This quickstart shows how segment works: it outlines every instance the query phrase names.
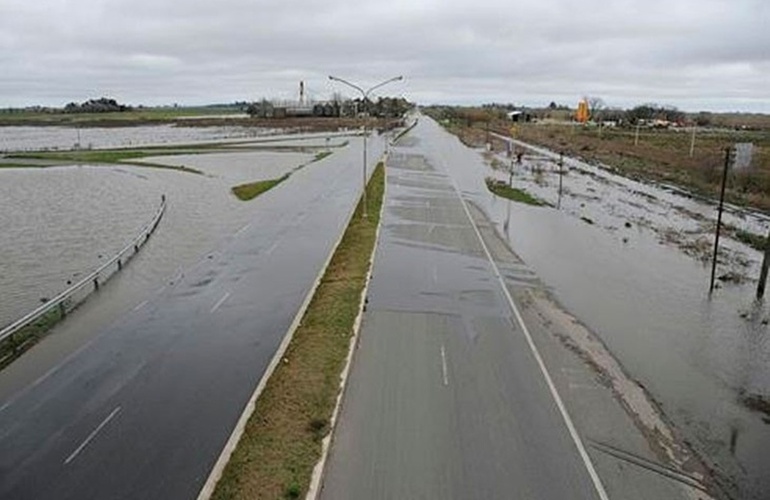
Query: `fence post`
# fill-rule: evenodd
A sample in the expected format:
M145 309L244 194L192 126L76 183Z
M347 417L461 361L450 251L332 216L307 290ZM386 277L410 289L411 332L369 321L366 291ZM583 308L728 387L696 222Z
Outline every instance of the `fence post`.
M761 268L761 272L759 280L756 294L756 298L760 299L763 297L765 290L768 272L768 270L770 267L770 233L768 233L768 236L765 242L765 248L764 255Z
M720 236L721 222L723 210L725 190L726 184L730 161L730 156L731 150L729 147L725 149L725 158L720 197L715 235L714 251L713 255L709 293L713 292L715 284L715 277Z

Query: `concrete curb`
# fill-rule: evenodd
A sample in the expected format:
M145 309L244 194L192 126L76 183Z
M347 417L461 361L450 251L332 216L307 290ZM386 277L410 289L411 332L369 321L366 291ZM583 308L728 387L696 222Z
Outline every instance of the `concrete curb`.
M330 432L323 438L321 457L314 467L309 488L304 500L316 500L319 496L322 489L326 462L328 457L342 402L355 351L358 344L359 334L365 307L365 302L368 291L375 259L376 252L379 242L382 223L382 215L384 211L387 189L387 173L385 179L382 204L380 208L380 220L376 232L374 245L369 260L370 264L364 287L361 294L359 311L354 321L353 334L350 340L346 363L340 377L340 384L336 404L329 424ZM388 153L386 153L381 160L386 167Z
M263 391L269 379L283 357L318 287L354 216L361 197L353 205L351 212L344 227L326 259L313 284L304 299L287 332L262 377L257 387L245 407L222 451L198 495L196 500L209 500L215 490L216 485L221 477L228 462L244 433L246 424L255 410L256 402ZM364 291L368 288L368 276Z

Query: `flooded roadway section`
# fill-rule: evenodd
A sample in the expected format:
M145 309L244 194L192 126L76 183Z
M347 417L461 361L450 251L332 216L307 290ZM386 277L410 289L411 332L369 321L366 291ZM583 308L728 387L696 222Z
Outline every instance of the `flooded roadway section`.
M430 136L436 154L444 160L466 197L487 212L518 254L553 291L558 300L584 324L597 333L629 374L646 388L688 442L721 476L724 485L737 498L760 499L770 496L770 477L766 474L770 456L770 417L746 407L747 397L770 395L770 343L767 324L768 308L753 305L754 283L724 285L710 300L708 293L709 268L698 258L684 253L678 244L662 241L659 232L638 221L651 219L647 212L662 211L658 218L675 224L682 211L677 206L705 216L714 208L661 189L613 176L613 182L599 182L595 168L585 165L571 171L564 179L567 194L562 201L563 211L514 203L489 193L484 183L484 176L495 176L507 182L507 173L491 169L484 161L481 152L468 149L431 120L419 131ZM559 176L545 168L539 177L547 183L538 187L535 175L516 170L514 184L555 203ZM751 262L757 261L757 253L735 242L727 242ZM677 202L668 209L650 202L650 196ZM701 221L696 220L679 229L698 227ZM761 217L755 222L745 222L749 227L762 225ZM721 272L736 267L720 266ZM581 216L591 219L594 224L581 220ZM528 160L543 163L543 157ZM633 212L633 204L642 206Z
M5 296L0 306L0 326L7 324L33 309L43 300L65 290L69 284L91 271L122 248L151 217L164 193L170 201L163 223L164 228L144 251L153 255L151 259L158 267L144 269L156 286L159 277L173 274L176 268L183 267L194 257L210 249L223 237L236 231L246 223L254 205L238 201L229 190L237 184L278 177L312 160L314 155L304 153L240 152L229 154L150 158L170 164L191 166L203 171L203 175L132 166L98 166L54 167L43 169L0 169L0 209L4 214L0 227L0 288Z
M499 237L483 213L462 199L438 152L444 144L421 125L399 142L387 164L388 176L381 231L366 308L321 490L321 499L368 498L622 498L626 500L657 498L688 500L711 498L702 491L703 472L676 440L644 394L597 345L593 336L549 300L536 276ZM590 364L574 353L591 348ZM565 349L562 338L572 339Z
M153 183L162 187L177 184L169 195L169 212L153 238L121 275L101 289L97 296L56 328L52 334L0 374L0 469L4 470L0 498L192 498L197 494L240 414L344 226L361 191L360 147L351 146L294 173L288 180L249 203L237 201L228 190L235 183L259 178L242 156L254 152L237 152L232 176L205 157L182 159L208 171L209 176L125 166L131 172L153 171ZM383 141L371 140L369 161L374 162L383 151ZM55 348L74 338L64 359ZM175 217L170 217L177 197L189 200L178 205ZM82 331L95 331L90 339L77 339ZM5 382L14 377L28 382L14 386ZM43 373L29 375L43 365ZM308 154L292 157L306 161Z

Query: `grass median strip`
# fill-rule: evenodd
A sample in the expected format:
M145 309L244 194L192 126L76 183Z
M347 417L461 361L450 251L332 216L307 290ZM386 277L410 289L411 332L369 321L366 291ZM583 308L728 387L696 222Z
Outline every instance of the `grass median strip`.
M286 174L281 177L274 179L258 181L239 185L232 188L232 192L242 201L247 201L255 198L289 178L290 174Z
M345 363L356 317L361 307L360 300L365 283L375 242L384 191L385 175L384 166L381 162L375 170L367 188L368 218L362 218L363 205L361 200L300 323L283 358L271 376L258 400L244 433L212 495L216 499L257 499L300 498L306 494L314 467L321 455L323 437L327 434L339 387L341 373Z

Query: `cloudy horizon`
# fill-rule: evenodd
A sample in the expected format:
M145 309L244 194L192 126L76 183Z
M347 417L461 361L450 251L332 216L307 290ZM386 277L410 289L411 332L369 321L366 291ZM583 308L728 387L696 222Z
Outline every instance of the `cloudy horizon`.
M686 111L733 111L770 113L770 3L762 0L618 0L611 2L587 0L578 5L567 0L447 2L428 0L348 3L337 0L299 2L224 0L214 3L192 3L173 0L36 0L2 0L0 7L0 107L55 106L106 96L131 105L193 105L296 97L299 81L305 81L310 97L324 100L336 91L352 96L345 87L327 80L329 73L366 86L400 74L406 79L383 88L380 95L402 96L420 104L476 104L497 102L544 106L551 102L573 106L583 95L600 96L609 107L626 107L649 102L675 106Z

